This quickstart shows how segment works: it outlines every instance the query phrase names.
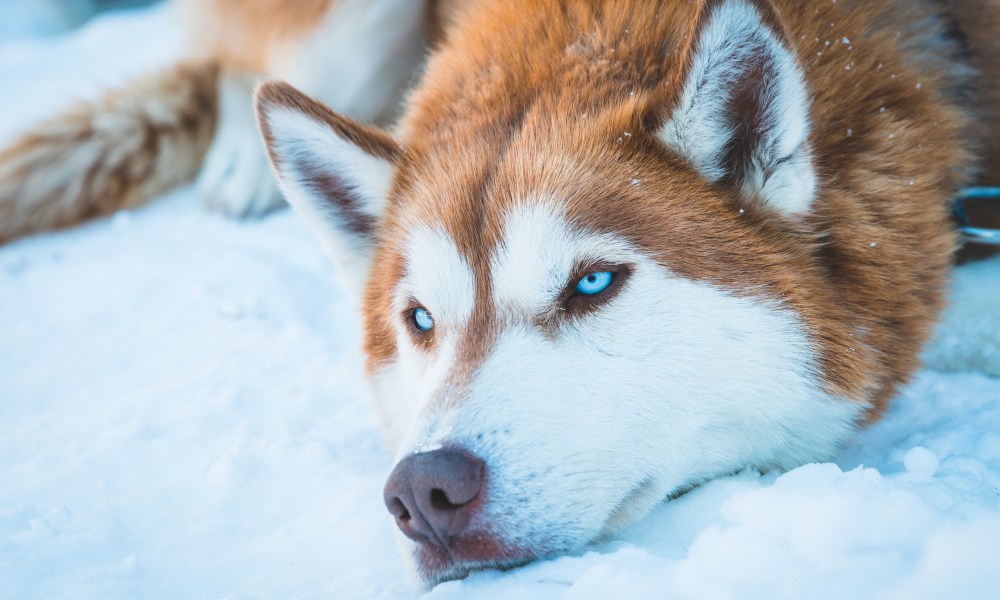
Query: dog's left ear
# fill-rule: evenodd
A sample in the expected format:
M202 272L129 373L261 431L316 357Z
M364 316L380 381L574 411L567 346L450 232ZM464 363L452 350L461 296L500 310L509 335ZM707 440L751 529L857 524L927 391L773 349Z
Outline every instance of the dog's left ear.
M387 205L390 185L401 148L390 136L377 128L365 126L334 112L285 83L263 83L256 92L256 104L259 126L281 189L286 199L304 218L346 273L359 285L366 278L372 257L378 228Z
M808 211L816 191L816 175L808 143L810 105L803 72L791 48L788 36L770 0L703 0L684 53L683 70L674 81L676 100L658 136L666 145L684 158L709 182L733 186L745 200L761 202L784 214L793 215Z

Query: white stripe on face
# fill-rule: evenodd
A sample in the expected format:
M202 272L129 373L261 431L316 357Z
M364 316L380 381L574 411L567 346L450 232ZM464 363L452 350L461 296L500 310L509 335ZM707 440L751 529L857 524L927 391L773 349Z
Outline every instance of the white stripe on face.
M498 308L528 315L540 314L553 303L566 286L578 265L590 262L628 262L636 253L616 236L576 230L566 219L561 208L550 203L521 204L507 215L503 237L491 264L494 297Z
M418 423L430 421L433 409L428 409L444 384L456 360L456 344L472 313L475 301L475 276L468 262L459 251L453 239L439 227L416 226L404 242L404 272L394 293L392 321L396 332L398 353L396 361L382 369L373 382L379 407L389 424L387 438L392 446L412 444L425 433ZM409 310L417 306L427 309L433 321L434 350L430 352L413 343Z

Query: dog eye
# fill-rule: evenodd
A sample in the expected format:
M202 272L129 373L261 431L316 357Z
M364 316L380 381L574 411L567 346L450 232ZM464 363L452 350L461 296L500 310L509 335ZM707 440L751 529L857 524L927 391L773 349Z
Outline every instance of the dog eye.
M614 272L606 271L591 273L580 279L576 286L575 291L580 294L588 296L592 296L601 293L610 286L614 279Z
M431 330L434 325L433 319L428 310L422 307L419 307L412 310L411 315L414 326L421 331L426 332Z

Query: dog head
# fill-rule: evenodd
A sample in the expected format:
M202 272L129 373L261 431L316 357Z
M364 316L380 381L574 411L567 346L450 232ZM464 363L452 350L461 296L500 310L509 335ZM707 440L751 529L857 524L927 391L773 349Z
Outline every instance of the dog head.
M823 303L824 284L810 258L814 240L800 228L815 196L817 178L809 148L809 106L803 75L767 2L727 0L704 3L670 78L634 94L553 92L526 106L513 102L475 111L472 99L452 96L450 105L434 100L448 71L417 93L400 140L337 115L283 83L265 84L258 93L259 120L283 191L349 274L363 304L368 376L397 464L386 485L385 502L410 544L417 568L428 582L461 576L471 569L509 565L578 548L643 516L653 505L706 479L747 468L784 468L827 457L854 427L865 407L843 383L861 359L826 339L849 339L837 306Z

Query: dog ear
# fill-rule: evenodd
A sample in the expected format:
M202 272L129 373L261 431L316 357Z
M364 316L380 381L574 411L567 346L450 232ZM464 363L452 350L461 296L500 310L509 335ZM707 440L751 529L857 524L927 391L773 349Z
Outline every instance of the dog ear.
M676 101L658 135L666 145L684 158L708 181L733 186L745 200L762 202L784 214L794 215L808 210L815 194L816 176L808 141L810 103L802 70L791 48L789 37L769 0L703 0L685 49L683 67L673 85Z
M339 115L285 83L263 83L257 90L255 100L259 126L281 189L289 203L300 213L341 266L359 283L365 278L371 260L377 229L385 209L395 164L401 153L400 147L389 135L378 129L365 126Z

